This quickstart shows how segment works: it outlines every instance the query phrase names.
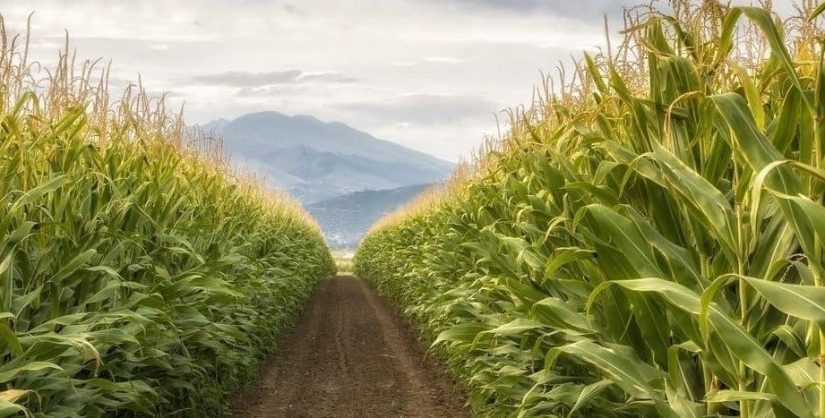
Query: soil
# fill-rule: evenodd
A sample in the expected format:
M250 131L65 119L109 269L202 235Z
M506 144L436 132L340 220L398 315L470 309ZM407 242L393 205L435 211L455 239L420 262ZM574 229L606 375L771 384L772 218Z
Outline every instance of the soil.
M261 379L237 397L233 411L237 418L305 417L427 417L469 417L464 398L443 372L443 368L427 357L414 333L392 307L365 283L352 277L337 277L323 282L311 298L303 315L294 329L278 343L281 348L261 372Z

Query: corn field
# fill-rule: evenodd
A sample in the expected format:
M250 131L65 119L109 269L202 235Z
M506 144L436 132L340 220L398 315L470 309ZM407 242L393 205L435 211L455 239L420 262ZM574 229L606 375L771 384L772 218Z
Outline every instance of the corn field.
M288 325L318 280L334 271L334 263L315 224L293 203L231 173L216 141L196 140L178 116L165 111L163 99L149 99L139 86L131 86L118 100L110 100L107 69L92 61L80 62L65 52L53 68L29 62L27 36L10 37L0 30L0 275L0 417L212 416L224 413L228 395L252 375L257 361L269 350L276 335Z
M558 417L825 417L825 79L822 16L825 6L802 1L797 16L783 19L763 7L729 7L716 1L671 1L659 10L644 7L627 11L622 42L583 59L545 84L541 97L529 109L511 113L510 132L445 185L374 228L355 256L355 272L393 300L427 337L470 393L472 407L479 416Z

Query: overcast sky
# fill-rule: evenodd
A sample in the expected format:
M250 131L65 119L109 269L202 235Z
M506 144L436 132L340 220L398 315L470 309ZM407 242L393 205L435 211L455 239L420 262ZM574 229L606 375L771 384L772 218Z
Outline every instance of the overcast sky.
M35 57L51 64L67 29L80 57L112 59L115 83L122 84L140 75L149 91L169 91L173 103L185 102L188 123L204 123L217 118L233 118L252 111L273 110L289 114L309 114L326 121L339 121L383 138L450 160L469 155L485 135L496 133L495 112L530 101L533 86L540 81L540 72L554 72L558 62L604 44L603 14L619 19L622 7L638 0L277 0L175 0L108 1L104 0L5 0L0 8L11 30L22 30L27 15L34 10L32 51Z

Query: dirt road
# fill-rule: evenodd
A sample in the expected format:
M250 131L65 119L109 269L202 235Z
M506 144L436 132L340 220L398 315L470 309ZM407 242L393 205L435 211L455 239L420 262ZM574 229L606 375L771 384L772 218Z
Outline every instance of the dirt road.
M464 400L438 368L426 360L418 342L395 311L363 282L350 277L339 277L323 282L312 297L302 318L291 333L279 343L281 348L262 372L263 378L236 400L235 417L359 417L467 417Z

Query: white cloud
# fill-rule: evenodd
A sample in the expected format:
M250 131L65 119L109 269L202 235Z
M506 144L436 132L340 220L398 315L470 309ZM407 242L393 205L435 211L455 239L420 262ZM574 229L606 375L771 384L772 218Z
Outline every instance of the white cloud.
M250 88L277 85L313 83L350 83L358 81L334 71L323 71L307 72L299 70L278 70L280 71L257 72L230 71L226 72L196 75L182 81L187 85L214 86L225 86Z
M371 101L337 104L336 106L346 112L350 112L365 118L371 118L376 121L397 122L408 128L414 125L439 125L450 124L471 118L476 118L480 115L490 115L497 110L497 105L479 96L467 95L452 95L417 93L406 93L393 98L384 99L379 102Z
M466 62L466 60L457 58L449 57L443 57L436 56L432 57L424 58L424 61L432 63L453 64L458 64Z
M559 61L603 43L601 12L615 13L618 0L569 2L534 0L452 0L448 1L398 0L307 0L303 1L235 0L121 1L99 0L5 0L3 12L7 25L17 31L25 28L26 16L34 10L32 57L50 63L67 28L80 57L112 59L114 78L135 80L139 73L150 90L175 90L171 105L186 103L188 121L202 123L222 117L231 118L250 111L275 110L291 114L310 114L326 120L338 120L384 138L453 160L474 150L484 136L497 132L493 112L528 101L541 71L551 72Z

